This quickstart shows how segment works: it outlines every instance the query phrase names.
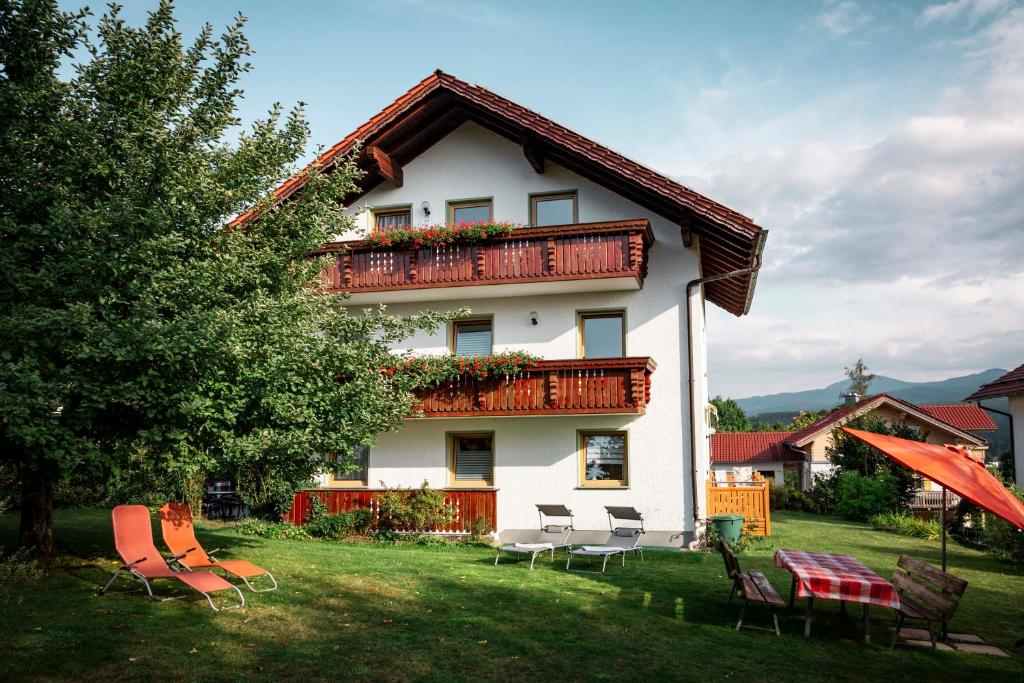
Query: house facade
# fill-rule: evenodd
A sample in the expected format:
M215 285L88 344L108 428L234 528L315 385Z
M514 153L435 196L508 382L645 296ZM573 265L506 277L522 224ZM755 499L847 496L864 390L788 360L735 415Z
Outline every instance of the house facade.
M767 437L760 437L760 433L714 434L712 438L712 457L713 469L719 477L731 474L735 479L748 478L755 471L781 485L792 480L804 490L812 484L814 475L831 473L833 466L827 454L833 443L833 431L859 417L870 415L890 424L899 423L915 431L928 443L958 445L984 463L988 447L987 441L979 434L998 428L991 417L977 405L916 405L887 394L878 394L858 401L828 414L797 432L776 432ZM922 480L920 490L924 494L938 489L929 481ZM927 495L921 495L921 500L929 499Z
M357 230L324 247L337 258L327 277L329 289L350 295L343 303L353 312L384 303L391 314L469 308L472 314L433 334L419 333L394 351L428 355L482 356L521 350L544 360L509 377L459 377L422 392L418 413L363 452L360 470L340 478L325 474L318 483L327 490L429 486L492 501L498 535L508 537L537 526L536 504L564 504L574 511L577 529L607 529L606 505L633 506L643 512L651 541L678 545L690 540L704 515L704 482L710 468L705 300L741 316L749 309L766 232L749 219L490 91L437 71L329 151L317 162L329 170L331 159L361 145L358 162L366 172L358 194L345 202ZM520 225L509 234L478 242L443 246L371 246L361 239L375 228L504 221ZM277 191L282 199L302 189L291 183Z
M984 385L965 399L965 401L974 401L979 408L983 407L982 400L1004 397L1008 398L1010 425L1010 447L1014 460L1015 483L1019 486L1024 486L1024 364L993 381Z

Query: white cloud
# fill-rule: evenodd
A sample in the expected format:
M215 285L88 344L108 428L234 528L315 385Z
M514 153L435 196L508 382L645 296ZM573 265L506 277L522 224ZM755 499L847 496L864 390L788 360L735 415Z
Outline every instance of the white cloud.
M863 356L874 371L906 379L935 379L992 367L1016 366L1024 360L1024 76L1024 8L1015 8L998 16L956 45L971 76L945 91L931 110L905 118L871 144L855 145L809 141L772 149L741 149L716 163L713 171L685 178L686 183L756 218L771 231L751 315L740 320L710 308L712 392L736 396L811 388L840 379L843 365Z
M863 10L855 0L826 0L822 12L816 17L817 24L837 36L845 36L850 33L868 26L872 20L871 16Z
M945 3L926 6L919 16L918 23L925 24L936 22L947 22L966 14L974 21L987 15L1007 5L1009 0L952 0Z

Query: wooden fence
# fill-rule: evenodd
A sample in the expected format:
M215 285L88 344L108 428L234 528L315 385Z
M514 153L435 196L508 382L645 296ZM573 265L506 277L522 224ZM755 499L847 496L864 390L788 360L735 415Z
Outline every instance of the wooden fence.
M715 481L712 473L707 482L707 502L708 516L719 514L738 514L744 516L744 533L748 535L769 536L771 532L769 492L769 482L755 471L751 481L734 481L732 473L728 474L728 481L721 483Z
M410 529L402 531L429 533L466 534L472 532L474 521L479 518L486 520L493 529L497 529L496 504L496 489L445 489L445 502L453 514L452 522L442 528L426 529ZM311 497L316 496L324 503L329 513L333 514L361 508L369 509L376 524L379 508L379 497L386 489L354 488L350 489L340 488L301 491L295 496L292 506L284 515L284 520L299 526L303 525L312 507Z

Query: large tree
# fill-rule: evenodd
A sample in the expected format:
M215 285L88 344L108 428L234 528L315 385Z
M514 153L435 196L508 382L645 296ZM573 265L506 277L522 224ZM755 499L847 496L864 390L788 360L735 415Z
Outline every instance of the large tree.
M215 467L233 472L252 506L279 504L323 466L323 454L345 455L399 424L413 403L406 378L384 374L389 344L439 320L431 314L400 320L381 311L349 316L335 297L315 291L322 262L308 258L311 251L345 228L341 200L353 189L356 167L344 161L330 173L311 175L300 200L274 207L269 190L295 171L309 136L300 108L284 114L279 106L246 130L239 130L235 109L249 53L241 16L217 39L208 25L187 45L177 30L170 3L162 2L141 27L127 26L114 6L92 25L86 12L63 13L52 0L1 0L0 7L0 416L1 456L16 468L21 484L21 543L52 554L52 499L55 483L76 477L103 476L140 460L168 475L182 499ZM227 228L229 218L255 205L261 218L241 228Z
M849 380L850 384L848 391L862 398L867 396L870 389L871 382L876 378L875 374L869 372L867 367L862 359L858 359L853 366L844 368L844 373Z
M751 424L748 417L740 406L733 399L729 398L724 399L720 396L716 396L711 400L711 404L715 406L718 416L716 430L720 432L744 432L751 431Z

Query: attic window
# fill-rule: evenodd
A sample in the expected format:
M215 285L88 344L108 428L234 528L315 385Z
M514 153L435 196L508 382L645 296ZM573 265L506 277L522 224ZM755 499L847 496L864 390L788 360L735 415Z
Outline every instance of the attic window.
M577 195L576 191L555 193L530 195L530 225L535 226L566 225L578 223Z
M492 220L493 208L493 201L489 198L484 199L464 200L452 201L448 202L448 219L450 223L458 224L459 223L486 222Z

